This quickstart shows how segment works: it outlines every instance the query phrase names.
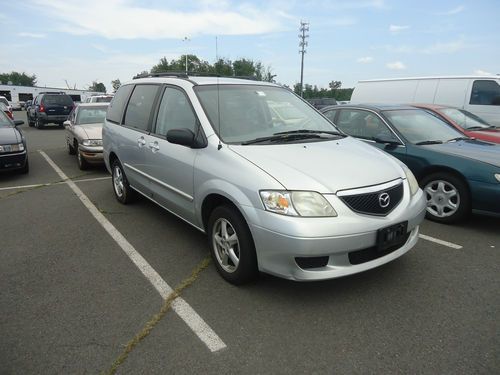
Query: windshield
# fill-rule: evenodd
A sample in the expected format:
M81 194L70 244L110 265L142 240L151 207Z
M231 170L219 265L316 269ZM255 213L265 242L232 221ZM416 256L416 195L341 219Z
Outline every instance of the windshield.
M57 105L72 106L73 102L71 98L67 95L45 95L43 99L43 103L46 105L52 105L56 104Z
M219 85L219 91L217 85L205 85L194 87L214 130L225 143L241 143L264 137L269 137L281 132L300 131L317 131L336 132L337 130L330 122L291 92L286 89L278 87L254 85ZM219 106L216 104L219 97Z
M102 107L84 107L80 108L77 115L76 124L81 125L88 124L103 123L106 115L107 105Z
M465 137L466 136L433 115L424 110L418 109L410 110L393 110L383 111L384 114L398 131L410 142L414 144L429 141L438 141L445 142L457 138Z
M479 129L492 127L492 125L487 122L479 117L465 110L458 109L452 108L446 108L439 110L444 114L452 119L459 126L464 129L474 128Z
M13 124L0 107L0 128L5 127L13 127ZM3 106L1 105L0 105L1 108Z

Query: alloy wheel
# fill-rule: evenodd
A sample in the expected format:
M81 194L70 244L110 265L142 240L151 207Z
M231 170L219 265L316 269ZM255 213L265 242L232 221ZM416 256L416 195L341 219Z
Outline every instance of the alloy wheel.
M220 265L226 272L231 273L235 272L238 267L240 259L240 246L237 234L231 223L226 218L219 218L215 223L213 227L212 236L213 246L215 250L215 255L217 260Z

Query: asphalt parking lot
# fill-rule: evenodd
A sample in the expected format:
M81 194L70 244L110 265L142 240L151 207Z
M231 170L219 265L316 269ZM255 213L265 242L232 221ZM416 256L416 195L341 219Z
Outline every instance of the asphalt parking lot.
M212 264L202 268L209 253L205 235L143 198L128 206L120 205L114 198L110 178L104 167L94 167L86 171L79 170L74 156L67 154L64 142L64 130L55 127L37 130L24 124L21 128L28 139L30 174L0 174L0 212L2 216L0 243L0 368L1 374L60 373L76 374L109 372L114 362L120 374L194 374L301 374L362 373L491 374L500 372L500 218L474 216L458 226L447 226L425 221L421 227L422 237L416 247L403 257L382 267L354 276L322 282L297 283L262 274L256 283L242 287L231 286L220 277ZM161 311L166 296L192 275L177 299L145 337L139 339L120 363L116 362L130 341ZM23 112L15 112L15 118L27 121Z

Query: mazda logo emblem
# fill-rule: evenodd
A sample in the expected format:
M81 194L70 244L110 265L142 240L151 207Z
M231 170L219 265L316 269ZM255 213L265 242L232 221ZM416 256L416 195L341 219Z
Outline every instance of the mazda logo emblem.
M385 208L389 206L390 202L390 198L389 194L385 193L381 193L378 198L380 207Z

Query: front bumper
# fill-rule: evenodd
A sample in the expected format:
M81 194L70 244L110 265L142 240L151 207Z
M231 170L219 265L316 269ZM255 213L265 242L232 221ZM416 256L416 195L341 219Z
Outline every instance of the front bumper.
M419 225L423 220L426 212L426 203L421 189L410 199L407 183L403 198L397 207L385 217L354 213L335 195L326 196L338 214L336 218L308 218L290 217L248 207L243 207L255 244L257 254L259 270L284 278L300 281L309 281L335 278L357 273L379 266L399 257L411 249L418 241ZM376 254L363 262L351 262L350 255L369 252L376 253L377 230L406 221L408 222L407 230L408 234L406 241L400 247L388 252ZM326 259L326 264L312 268L300 266L297 258L319 258Z
M87 146L79 145L79 147L81 154L84 159L90 163L101 163L104 161L103 156L103 147L101 146Z
M5 170L12 170L19 169L24 167L27 159L27 153L28 152L24 151L20 153L6 154L0 154L0 171Z

